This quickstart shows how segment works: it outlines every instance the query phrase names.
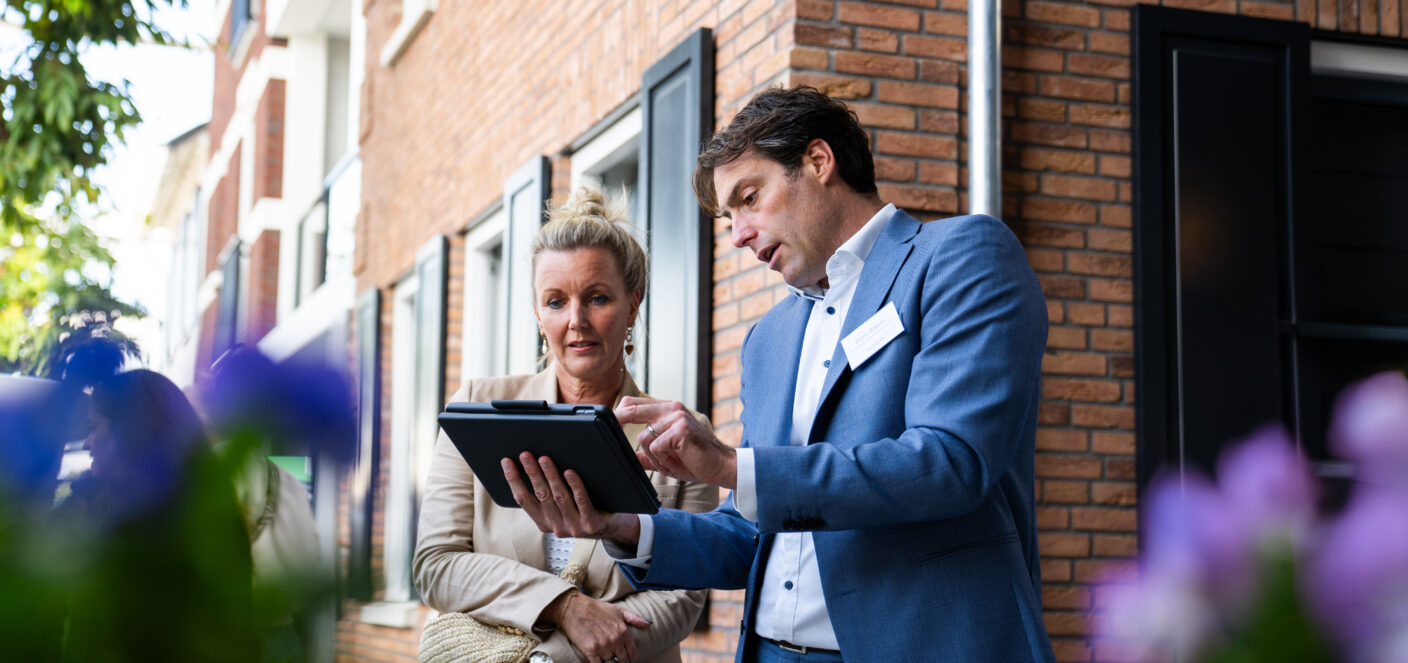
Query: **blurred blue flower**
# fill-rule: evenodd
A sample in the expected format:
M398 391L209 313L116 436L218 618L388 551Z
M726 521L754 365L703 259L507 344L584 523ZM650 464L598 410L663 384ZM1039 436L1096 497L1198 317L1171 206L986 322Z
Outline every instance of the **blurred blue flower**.
M211 422L221 436L252 433L285 449L298 448L313 456L323 453L341 462L350 462L355 450L355 422L352 415L350 383L342 369L326 364L307 362L276 363L254 348L242 347L225 354L213 367L211 379L205 388L202 398Z

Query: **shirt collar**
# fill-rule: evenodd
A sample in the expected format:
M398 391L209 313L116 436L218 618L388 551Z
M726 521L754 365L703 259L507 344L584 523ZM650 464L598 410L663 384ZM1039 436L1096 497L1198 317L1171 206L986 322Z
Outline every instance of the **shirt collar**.
M827 262L826 267L828 280L833 286L844 276L859 272L885 226L898 210L891 202L878 211L863 227L844 242ZM788 290L794 295L815 301L823 299L826 291L814 283L801 289L787 284Z

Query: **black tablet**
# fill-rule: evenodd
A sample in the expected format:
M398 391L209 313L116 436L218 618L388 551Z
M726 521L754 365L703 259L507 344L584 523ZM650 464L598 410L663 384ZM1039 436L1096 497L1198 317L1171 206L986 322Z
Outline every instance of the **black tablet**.
M501 458L510 458L522 468L517 456L525 451L552 459L560 471L573 470L581 477L594 507L603 512L653 514L658 512L660 500L610 408L600 405L551 404L542 401L497 401L487 403L450 403L438 418L438 422L497 505L518 508L500 465Z

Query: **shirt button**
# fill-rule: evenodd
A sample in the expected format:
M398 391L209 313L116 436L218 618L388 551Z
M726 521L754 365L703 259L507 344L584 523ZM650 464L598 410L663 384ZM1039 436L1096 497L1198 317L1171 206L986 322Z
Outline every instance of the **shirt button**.
M794 587L793 582L789 581L786 581L784 585L785 589L790 590Z
M830 315L834 315L835 313L835 308L830 306L828 306L826 310L826 312Z
M824 367L829 368L830 364L831 366L831 361L826 359L823 363Z

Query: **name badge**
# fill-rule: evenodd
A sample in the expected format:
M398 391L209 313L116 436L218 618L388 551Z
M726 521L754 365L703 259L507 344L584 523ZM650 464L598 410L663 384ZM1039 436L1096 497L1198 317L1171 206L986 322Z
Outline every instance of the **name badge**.
M889 302L883 308L841 340L850 368L854 371L878 351L903 332L904 328L893 302Z

